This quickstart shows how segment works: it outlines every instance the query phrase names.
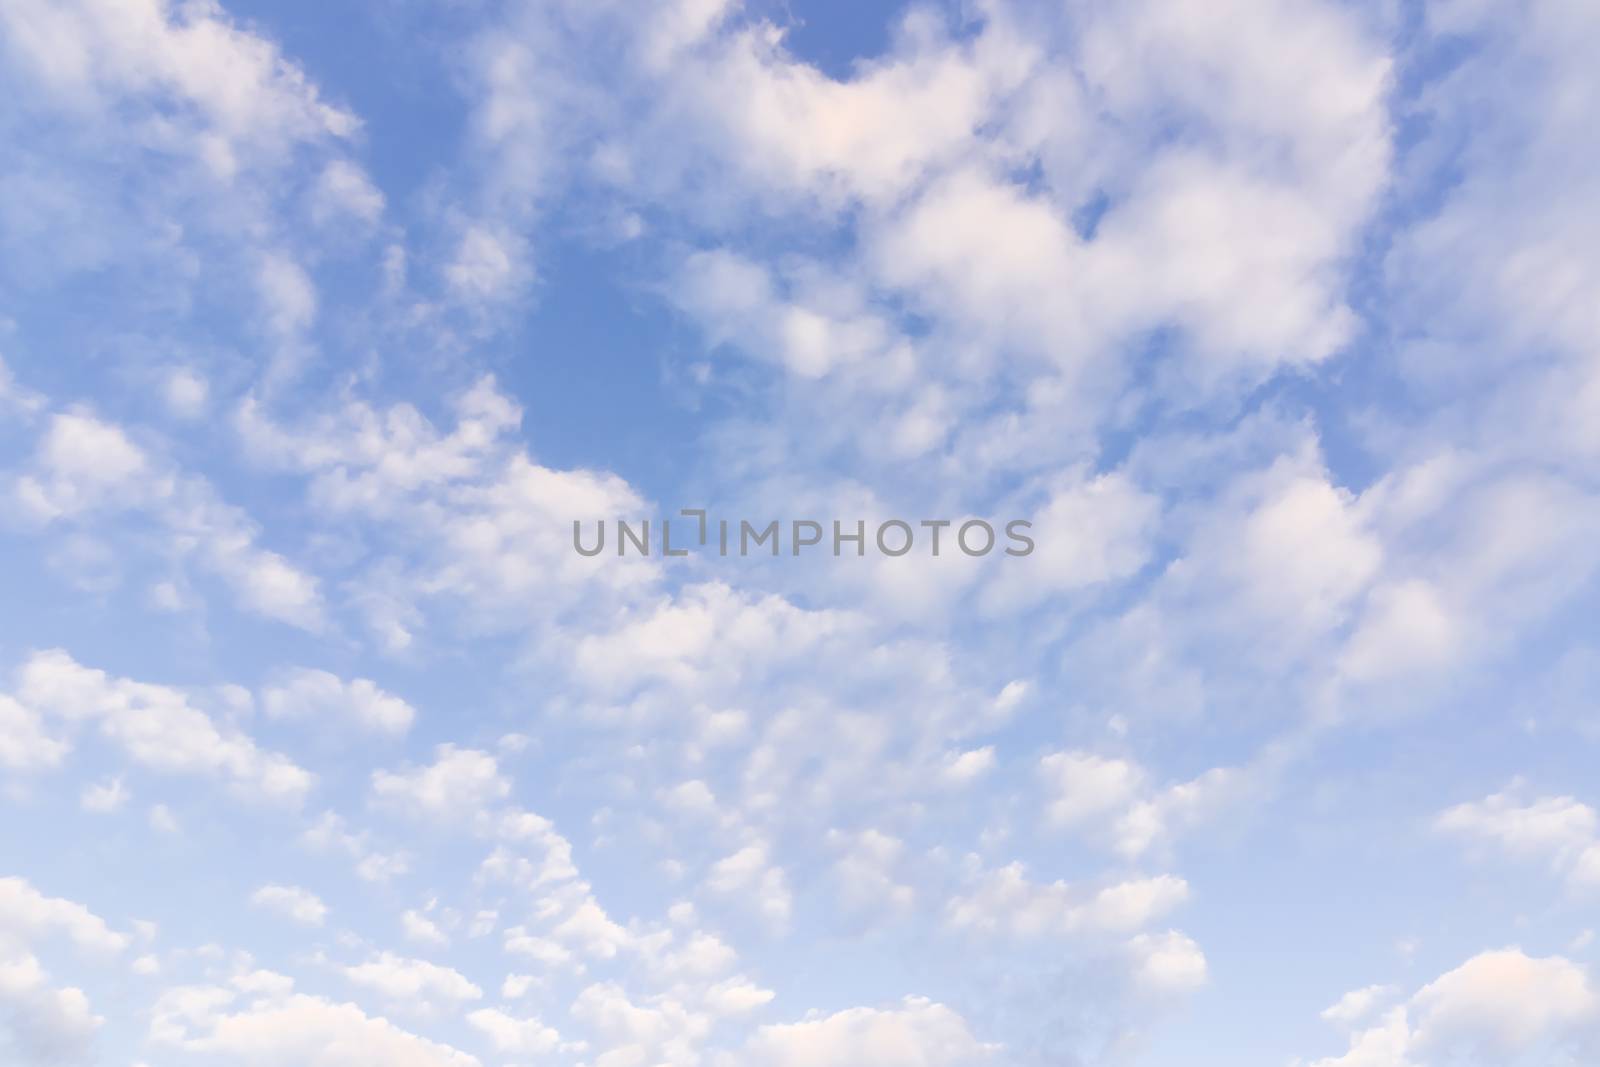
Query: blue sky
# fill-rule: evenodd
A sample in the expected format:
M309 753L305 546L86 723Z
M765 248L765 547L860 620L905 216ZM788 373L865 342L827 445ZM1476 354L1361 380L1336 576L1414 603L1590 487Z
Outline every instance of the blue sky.
M0 0L0 838L0 1062L31 1065L373 1067L1554 1067L1600 1060L1594 905L1600 894L1599 736L1600 399L1593 5L1242 0L897 5L709 0L408 4ZM1033 554L847 555L580 557L571 524L668 518L685 507L749 521L1031 520Z

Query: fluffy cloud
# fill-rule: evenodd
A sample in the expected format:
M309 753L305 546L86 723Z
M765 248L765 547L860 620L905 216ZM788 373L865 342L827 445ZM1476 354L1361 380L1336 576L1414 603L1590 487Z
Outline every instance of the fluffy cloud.
M95 517L130 512L148 515L163 527L170 550L180 557L192 553L202 567L220 577L233 589L244 609L309 629L320 628L324 616L317 581L277 553L258 546L256 526L241 511L223 502L207 480L172 470L154 460L119 427L82 410L53 415L39 442L31 470L16 480L13 492L24 512L42 523L85 522Z
M0 130L12 150L0 166L0 338L24 376L83 397L82 406L47 403L0 371L0 490L25 533L8 576L31 605L42 558L72 587L16 630L98 662L180 659L186 676L250 670L258 691L151 686L36 652L0 701L0 776L17 809L16 862L57 866L64 833L118 878L122 854L87 833L149 834L166 863L199 865L217 908L272 908L312 929L265 928L318 942L328 857L357 874L339 908L372 919L311 958L361 1004L338 1003L255 968L252 952L305 960L294 943L141 946L140 989L160 978L147 1058L281 1064L475 1065L443 1041L473 1040L499 1058L623 1067L970 1067L987 1062L1136 1061L1170 999L1217 979L1226 998L1249 993L1256 941L1277 943L1296 916L1263 913L1216 973L1174 912L1234 907L1229 880L1262 878L1286 843L1337 850L1338 763L1390 745L1323 745L1346 716L1403 707L1418 724L1434 689L1455 685L1470 715L1582 632L1597 566L1596 383L1590 115L1597 22L1572 3L1515 13L1460 0L1409 13L1316 0L911 6L875 54L852 59L785 11L714 0L470 4L443 20L388 11L380 38L427 108L341 64L337 85L373 107L375 172L356 163L360 128L268 34L205 1L17 0L0 13ZM1507 950L1480 956L1414 994L1359 989L1325 1014L1352 1038L1339 1067L1592 1060L1596 994L1579 963ZM658 516L643 487L749 513L1030 515L1039 549L1029 559L827 566L579 557L571 521ZM103 994L39 947L52 936L112 950L138 940L16 880L0 881L0 991L16 1056L80 1059L111 1004L119 1043L143 1001ZM1589 890L1600 877L1595 813L1583 801L1516 789L1444 812L1436 827ZM326 804L289 855L264 840L219 869L229 813L187 803L163 771L293 802L312 786L299 762L327 755ZM1238 861L1158 874L1195 832L1282 779L1285 804L1254 804ZM374 765L349 730L293 730L295 720L335 720L396 740L417 722L398 690L458 699L417 748ZM693 421L651 451L580 430L601 417ZM564 315L613 316L590 270L622 271L631 316L568 335ZM292 631L202 610L196 576ZM119 588L120 561L149 555L173 572L139 579L152 619ZM804 991L843 974L861 995L798 1019ZM629 376L589 412L568 374ZM1097 969L1084 988L1058 988L1065 946ZM389 930L448 966L368 942ZM941 999L894 1003L907 973ZM102 818L137 793L150 821ZM1412 891L1459 919L1420 871ZM616 346L619 364L588 361L588 344ZM394 137L397 114L428 137Z
M328 913L328 908L316 895L300 887L279 885L266 885L255 891L250 898L252 904L260 908L274 912L297 923L309 926L322 926Z
M435 762L426 766L396 771L375 771L370 782L374 801L413 814L435 819L468 818L484 814L486 809L507 797L511 789L510 783L501 775L496 758L485 752L443 744L437 749Z
M286 757L260 749L251 738L231 727L221 726L179 689L113 677L102 671L82 666L61 649L33 654L17 672L16 696L21 702L58 719L69 727L96 725L101 735L140 765L160 772L208 775L224 779L241 795L270 802L298 804L313 785L313 777Z
M18 1058L23 1067L92 1063L91 1042L105 1019L93 1013L84 992L76 987L54 988L36 959L30 955L9 955L0 951L0 1050Z
M0 878L0 1049L27 1066L92 1063L91 1045L105 1019L94 1013L83 990L73 986L57 987L29 947L58 937L95 956L98 964L129 947L127 936L113 932L102 919L77 902L47 896L21 877Z
M1461 804L1440 813L1434 824L1441 831L1496 848L1512 857L1545 862L1577 892L1600 890L1600 817L1593 808L1567 796L1524 799L1526 789L1517 781L1508 792L1493 794L1481 801Z
M59 765L69 749L64 742L47 735L43 722L37 713L8 696L0 694L0 764L12 770L44 769Z
M578 470L562 471L536 464L515 437L522 411L489 377L451 399L454 427L442 431L408 403L380 410L355 400L300 425L280 424L257 399L246 400L235 419L248 451L261 463L308 476L308 495L317 512L337 522L368 520L387 532L387 553L370 560L354 582L354 603L383 644L396 652L408 648L423 617L423 607L441 601L471 608L470 627L550 628L569 610L595 596L624 595L652 584L659 570L655 560L588 559L572 550L572 522L636 516L645 511L642 499L619 477Z
M897 1007L881 1010L858 1008L794 1023L761 1027L735 1062L758 1063L766 1067L966 1067L993 1061L1000 1049L981 1043L972 1035L964 1020L948 1007L923 999L909 998Z
M1088 833L1129 858L1138 857L1158 845L1168 843L1175 833L1200 823L1240 797L1249 787L1248 774L1235 768L1215 768L1191 780L1154 787L1143 768L1128 760L1081 751L1065 751L1044 756L1038 768L1047 792L1045 816L1049 825Z
M235 152L248 146L350 134L357 124L353 116L319 100L315 87L268 42L235 26L210 2L175 6L160 2L130 8L100 0L81 0L65 4L25 3L8 7L5 17L9 49L45 87L82 106L136 95L180 101L201 117L201 144L217 169L232 170Z
M1131 933L1160 918L1186 901L1190 889L1184 880L1170 875L1121 883L1091 891L1059 881L1043 885L1030 880L1023 866L1015 863L982 875L969 895L952 898L947 909L947 922L955 929L1025 938L1051 936Z
M291 719L312 717L334 719L347 718L363 729L384 734L405 734L416 717L415 709L400 698L384 691L369 679L358 678L347 682L326 671L301 669L291 673L282 683L266 688L261 696L263 709L269 716Z
M482 990L454 969L427 961L403 957L385 952L365 963L342 968L342 973L353 983L373 991L387 1003L403 1008L426 1011L453 1007L483 998Z
M236 991L219 987L189 987L166 990L152 1011L150 1039L159 1046L225 1058L230 1062L265 1067L479 1067L480 1061L468 1054L415 1035L382 1018L369 1015L355 1005L304 994L278 993L254 997L239 1006Z
M467 1014L468 1023L487 1037L497 1053L502 1055L534 1057L548 1055L559 1047L561 1039L557 1032L536 1019L521 1019L495 1009L480 1009Z
M1584 967L1560 957L1533 958L1514 948L1482 953L1422 988L1403 1007L1392 1010L1379 1024L1356 1032L1346 1055L1317 1061L1311 1067L1431 1067L1443 1063L1482 1065L1522 1062L1527 1054L1559 1055L1558 1049L1593 1048L1600 1019L1600 1001Z
M126 948L129 942L126 936L113 932L102 919L80 904L60 898L47 897L23 878L7 877L0 880L0 932L10 944L24 944L52 934L62 934L80 948L100 953L116 953Z

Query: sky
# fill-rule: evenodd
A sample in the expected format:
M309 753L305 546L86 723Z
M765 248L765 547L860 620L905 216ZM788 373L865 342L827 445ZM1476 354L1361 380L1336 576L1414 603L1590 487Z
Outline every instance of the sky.
M1600 147L1600 8L1586 0L967 0L945 3L640 0L0 0L0 1063L22 1067L1573 1067L1600 1062L1600 584ZM715 522L779 523L780 551L662 553L662 520L692 544L698 510ZM617 524L650 521L651 552L616 553ZM1000 533L989 553L951 544L966 523ZM822 545L792 551L796 520L817 522ZM605 522L613 540L595 557L573 546ZM1016 519L1034 548L1005 553Z

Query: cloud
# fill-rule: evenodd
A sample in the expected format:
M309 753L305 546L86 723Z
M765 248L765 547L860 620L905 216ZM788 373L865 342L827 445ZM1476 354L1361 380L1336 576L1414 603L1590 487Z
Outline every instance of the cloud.
M383 214L386 199L363 171L345 159L334 159L323 169L317 183L313 212L322 219L344 214L367 223L375 222Z
M221 1058L250 1067L350 1067L354 1064L389 1067L478 1067L479 1061L471 1055L413 1034L382 1018L371 1016L354 1004L335 1002L322 997L279 991L251 998L245 1005L237 1006L238 993L222 987L184 987L166 990L153 1008L150 1035L153 1044Z
M215 166L233 165L233 151L256 145L276 147L288 141L348 135L357 123L348 113L323 103L301 70L286 60L272 44L233 25L216 5L206 2L173 8L164 3L129 8L97 0L77 0L63 4L26 2L6 9L10 55L26 64L37 83L79 106L112 102L130 96L181 101L199 117L202 142Z
M129 946L127 936L112 931L102 919L83 906L72 901L46 896L21 877L0 878L0 935L9 944L25 944L53 934L63 935L79 948L99 953L119 953Z
M114 778L102 783L85 786L80 796L80 806L86 811L103 814L119 811L126 803L130 795L121 778Z
M538 1020L518 1018L496 1009L480 1009L469 1013L466 1017L468 1023L486 1037L497 1053L512 1056L547 1056L560 1046L561 1039L558 1033Z
M60 649L34 653L17 672L16 695L22 702L63 722L69 728L90 724L97 726L101 735L139 765L160 772L205 775L224 779L242 796L276 803L299 804L312 787L314 777L285 756L261 750L250 737L232 728L222 728L179 689L118 678L80 664Z
M422 960L403 957L385 952L364 963L341 968L343 974L351 982L374 991L388 1003L411 1010L431 1011L454 1007L483 998L482 990L452 968Z
M781 867L771 863L767 846L756 842L715 862L706 874L705 887L709 892L733 898L740 904L759 914L779 928L786 925L792 913L793 901L786 874Z
M1109 885L1094 891L1059 881L1043 885L1030 880L1021 862L980 874L968 895L954 897L946 907L946 921L953 929L1023 938L1130 934L1165 916L1187 900L1190 888L1183 879L1167 875Z
M1400 991L1396 987L1385 985L1373 985L1345 993L1335 1004L1321 1012L1322 1019L1346 1027L1353 1027L1368 1020L1372 1014L1379 1006L1396 998Z
M348 719L362 729L381 734L402 735L408 731L416 717L416 710L402 699L381 689L370 679L358 678L347 682L326 671L302 668L289 673L282 683L265 688L261 696L263 710L270 717L286 719Z
M39 442L31 470L16 480L13 494L25 513L41 523L84 523L129 511L154 517L165 532L168 550L180 558L192 553L203 567L230 584L244 609L311 630L323 625L322 605L317 581L277 553L257 545L258 530L242 511L223 502L206 479L168 469L149 456L122 428L81 410L54 414Z
M210 398L210 386L207 379L191 368L179 367L169 371L162 387L162 397L168 409L177 419L196 419L205 413Z
M510 794L511 784L501 774L494 756L479 750L458 748L451 743L436 748L434 764L398 771L374 771L371 780L371 791L375 802L412 814L438 820L467 819L482 815Z
M125 950L130 942L126 936L112 931L102 919L77 902L45 896L24 878L0 877L0 1050L18 1058L23 1067L92 1063L92 1041L105 1020L94 1013L83 990L73 986L56 987L29 947L60 937L81 951L100 957L98 963Z
M1197 825L1240 797L1252 785L1249 771L1233 768L1214 768L1193 779L1157 787L1151 784L1144 769L1131 761L1084 751L1065 751L1046 755L1038 766L1047 790L1045 818L1053 826L1087 833L1132 859L1170 841L1178 831Z
M218 299L280 328L297 329L302 314L264 262L294 259L301 228L285 217L289 203L301 193L294 166L318 160L344 175L343 188L355 188L362 171L347 158L361 123L352 112L325 99L306 70L253 25L243 25L212 0L124 5L107 0L23 1L0 12L0 80L21 105L14 116L35 131L6 168L8 215L0 237L12 257L27 248L32 284L86 269L99 271L113 287L124 285L181 305ZM189 345L166 323L159 348ZM110 171L96 164L110 153L129 163ZM238 308L251 294L266 302L265 308Z
M401 916L403 931L408 940L437 947L448 947L449 939L440 926L425 915L413 909L408 909Z
M0 1049L20 1058L20 1067L48 1067L91 1063L93 1038L105 1020L92 1012L89 1002L83 991L75 987L53 988L37 960L31 954L10 955L0 952Z
M1546 864L1576 892L1585 893L1600 890L1600 815L1591 807L1567 795L1524 799L1527 791L1523 783L1516 780L1506 792L1492 794L1481 801L1459 804L1439 814L1433 822L1437 830L1494 847L1513 859L1537 860Z
M1178 931L1168 931L1164 933L1144 933L1132 938L1128 944L1135 981L1147 991L1165 995L1191 992L1205 984L1209 976L1209 968L1203 952L1194 940Z
M856 1008L795 1023L762 1026L736 1060L723 1062L761 1063L764 1067L963 1067L992 1062L1000 1050L975 1039L963 1019L948 1007L925 999L909 998L893 1009Z
M1590 1048L1600 1021L1600 1001L1584 967L1561 957L1534 958L1512 948L1481 953L1420 989L1404 1006L1392 1010L1377 1024L1352 1035L1350 1050L1343 1056L1315 1061L1311 1067L1431 1067L1435 1064L1491 1065L1519 1061L1520 1057L1541 1051L1554 1056L1556 1047Z
M65 742L48 736L42 721L36 712L8 696L0 694L0 765L14 771L41 770L59 766L69 750Z
M324 411L300 425L278 423L256 397L245 400L235 419L246 447L257 462L308 476L308 500L318 515L335 524L363 521L385 551L356 569L354 602L385 646L397 652L409 647L423 618L422 606L444 603L466 607L463 621L471 630L556 627L570 610L591 605L593 597L621 595L651 585L659 574L656 560L588 559L572 551L572 522L640 515L645 505L633 489L617 476L580 470L558 470L536 464L515 437L523 412L490 378L484 378L448 401L455 425L443 431L408 403L380 410L355 400Z
M267 885L257 889L249 899L254 906L274 912L297 923L308 926L322 926L330 909L315 895L299 886Z

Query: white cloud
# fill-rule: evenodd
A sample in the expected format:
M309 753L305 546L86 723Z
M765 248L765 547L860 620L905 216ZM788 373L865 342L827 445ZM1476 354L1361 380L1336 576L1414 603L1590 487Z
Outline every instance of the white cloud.
M509 295L526 269L519 265L522 242L508 234L494 232L481 226L471 226L462 236L454 259L445 269L446 278L459 295L472 302L491 302Z
M549 1055L561 1045L560 1034L537 1019L518 1018L496 1009L477 1009L466 1016L467 1023L484 1034L498 1054L502 1055L536 1057Z
M114 778L104 782L85 786L80 795L80 805L85 811L103 814L118 811L124 806L130 797L130 793L124 785L121 778Z
M1322 1019L1347 1027L1352 1027L1367 1021L1379 1006L1394 999L1400 993L1396 987L1385 985L1375 985L1347 992L1334 1004L1321 1013Z
M386 1019L371 1016L355 1005L303 994L275 994L252 999L248 1004L230 1011L238 996L233 991L216 987L191 987L166 990L152 1011L150 1038L156 1044L224 1059L248 1067L480 1067L476 1057L401 1029Z
M206 2L174 8L163 5L127 7L98 0L77 0L59 4L28 1L6 8L7 39L12 55L30 66L41 85L77 102L97 95L163 96L183 103L205 117L202 128L234 148L248 142L271 142L345 135L355 128L353 116L321 102L301 71L286 60L272 44L231 24L216 5Z
M1186 901L1190 890L1185 880L1169 875L1123 882L1092 890L1059 881L1047 884L1031 881L1023 864L1015 863L980 874L968 895L951 898L946 909L946 921L953 929L1021 938L1130 934L1163 917Z
M49 984L49 977L32 955L8 953L0 946L0 1042L9 1054L22 1057L22 1067L92 1063L92 1040L105 1019L93 1013L86 995L77 987L55 988Z
M420 912L409 908L402 915L401 919L403 932L407 939L414 942L439 947L447 947L450 940L439 925Z
M50 736L46 733L44 724L36 712L8 696L0 693L0 765L14 771L42 770L60 765L68 751L67 743Z
M1600 1022L1600 1000L1584 968L1561 957L1533 958L1514 948L1482 953L1422 988L1402 1007L1391 1011L1379 1024L1353 1034L1349 1051L1342 1056L1315 1061L1312 1067L1420 1067L1445 1062L1484 1067L1513 1062L1531 1053L1555 1054L1556 1047L1594 1048L1595 1025Z
M775 926L786 926L792 914L793 900L786 875L781 866L773 864L767 845L758 842L747 846L715 862L707 872L705 886L708 891L733 899L742 906L762 916Z
M326 164L317 182L312 211L320 220L345 214L367 223L375 222L383 213L385 202L383 195L360 168L343 159L336 159Z
M1031 555L1005 561L992 583L984 590L984 604L996 608L1026 606L1129 577L1148 561L1160 507L1155 497L1138 489L1125 474L1111 473L1082 481L1064 480L1053 489L1041 508L1028 513L1033 527L1026 532L1036 543Z
M339 815L330 811L319 816L301 836L301 843L318 852L334 851L343 853L353 860L357 875L369 882L386 882L410 869L411 859L405 852L387 852L372 847L369 834L350 830Z
M335 523L369 520L371 537L385 534L385 555L370 561L356 582L356 601L385 645L396 652L410 646L422 617L419 605L442 601L470 606L472 628L553 626L574 604L594 609L594 598L651 584L659 571L655 559L589 559L572 550L572 521L639 515L645 504L620 477L579 470L557 470L534 463L515 436L522 410L488 377L448 401L456 424L444 433L408 403L379 410L354 400L295 426L276 423L258 400L246 400L235 419L247 448L258 461L310 475L309 498L317 513ZM532 602L543 605L537 617L527 610Z
M384 951L366 963L341 968L342 973L352 982L375 992L388 1003L401 1007L426 1011L455 1007L483 998L482 990L454 969L427 961L402 957Z
M965 786L985 776L998 764L993 746L985 746L981 748L948 754L941 772L945 782L958 787Z
M77 902L46 896L26 880L15 877L0 878L0 1047L29 1065L88 1064L91 1060L91 1042L104 1020L92 1011L86 994L80 988L55 986L29 947L59 936L79 950L102 957L95 962L103 965L105 957L123 952L130 945L129 937L112 931L102 919Z
M875 828L854 833L830 831L827 841L839 853L833 864L833 874L839 888L840 900L846 907L862 910L881 908L903 911L911 907L916 898L916 891L896 872L906 852L904 842Z
M166 835L175 835L181 832L181 826L175 814L166 804L158 803L150 807L147 814L147 820L150 827L158 833Z
M1132 958L1134 979L1145 989L1158 994L1186 993L1205 985L1210 970L1203 952L1194 940L1176 930L1163 933L1144 933L1133 938L1128 946Z
M349 719L361 728L374 732L394 735L405 734L416 717L415 709L399 697L384 691L369 679L359 678L346 682L326 670L298 669L290 673L282 683L263 689L261 705L268 716L287 719Z
M488 809L510 795L510 782L501 775L496 759L487 752L444 744L435 749L435 762L430 765L397 771L374 771L370 782L373 799L380 804L433 819L470 818L485 815Z
M249 899L254 906L276 913L297 923L308 926L321 926L325 922L329 909L316 895L300 887L280 885L267 885L257 889Z
M70 725L95 724L102 735L138 764L159 771L222 777L245 797L298 805L314 783L311 775L284 756L261 750L248 736L230 728L220 728L206 712L194 706L187 695L174 688L112 677L105 672L82 666L61 649L35 653L19 668L16 693L23 702Z
M257 284L271 324L279 334L293 335L309 327L315 319L318 301L315 285L302 267L282 254L271 253L263 256L258 269Z
M0 938L5 939L0 944L24 944L52 934L63 935L79 948L104 953L120 953L129 943L126 936L112 931L103 920L82 905L60 898L47 897L21 877L0 878Z
M925 999L909 998L896 1008L884 1009L856 1008L795 1023L761 1026L738 1057L725 1063L759 1063L767 1067L966 1067L995 1061L1001 1049L982 1043L973 1036L964 1020L948 1007Z
M36 463L37 475L25 476L17 482L16 492L25 509L46 520L101 507L132 504L139 495L161 495L171 488L153 478L152 465L142 450L130 440L120 427L101 421L86 412L76 411L54 415L38 446Z
M1215 768L1191 780L1155 788L1143 768L1128 760L1082 751L1066 751L1048 755L1040 761L1039 770L1048 791L1045 813L1048 823L1082 832L1106 843L1126 857L1135 858L1170 840L1173 834L1207 819L1218 809L1236 799L1249 783L1244 773L1231 768Z
M1464 803L1442 812L1435 820L1436 829L1495 846L1513 858L1536 860L1545 863L1575 891L1600 891L1600 815L1591 807L1567 795L1526 799L1523 783L1514 781L1508 791L1491 795L1480 802Z
M1046 812L1050 821L1062 825L1073 825L1105 816L1130 804L1139 794L1144 784L1144 771L1127 760L1104 757L1085 752L1062 752L1043 757L1039 770L1052 791Z
M177 367L169 371L162 386L162 397L169 411L176 417L182 419L196 419L205 413L209 402L210 390L208 381L195 368Z
M38 445L31 471L16 480L14 492L25 513L44 523L63 521L83 522L124 511L148 512L164 526L173 552L181 556L192 552L203 566L231 585L247 610L309 629L319 628L323 618L317 581L274 552L259 547L255 526L241 511L222 502L205 479L168 470L154 460L119 427L83 411L54 414Z

